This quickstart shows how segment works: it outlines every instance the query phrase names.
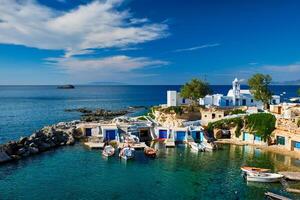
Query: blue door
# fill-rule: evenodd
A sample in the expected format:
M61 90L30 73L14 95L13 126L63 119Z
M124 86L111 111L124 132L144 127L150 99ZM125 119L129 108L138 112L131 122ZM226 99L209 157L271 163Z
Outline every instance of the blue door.
M250 139L250 134L246 132L244 132L243 135L243 140L245 141L249 141Z
M254 140L257 141L261 141L261 137L257 135L255 135Z
M197 141L198 140L200 140L200 131L192 131L192 138Z
M116 130L106 130L106 138L104 138L108 141L117 139L116 138Z
M167 130L159 130L159 139L167 139L168 133L167 135Z
M300 149L300 142L296 142L295 140L294 144L294 148Z
M203 142L204 140L204 133L202 132L200 132L200 142Z
M177 131L176 134L176 141L184 141L185 140L186 132L184 131Z
M86 135L87 137L92 135L92 129L91 128L87 128L85 129Z

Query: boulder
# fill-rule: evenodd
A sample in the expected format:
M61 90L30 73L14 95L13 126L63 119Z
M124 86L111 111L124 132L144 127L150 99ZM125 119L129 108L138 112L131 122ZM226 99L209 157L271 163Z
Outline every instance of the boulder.
M39 153L39 149L35 147L29 147L29 150L30 154L35 154Z
M2 163L7 162L12 160L12 159L5 151L1 150L0 151L0 163Z
M25 143L28 139L27 137L22 137L20 138L18 143L24 145Z
M17 154L18 155L22 156L24 153L25 155L28 150L27 149L23 147L23 148L18 149Z
M73 136L71 135L70 134L66 143L68 145L74 145L75 144L75 140Z
M38 146L39 151L45 151L51 148L50 144L43 142Z
M17 154L17 152L19 148L18 149L18 144L15 142L9 142L3 146L3 150L9 155L13 155Z

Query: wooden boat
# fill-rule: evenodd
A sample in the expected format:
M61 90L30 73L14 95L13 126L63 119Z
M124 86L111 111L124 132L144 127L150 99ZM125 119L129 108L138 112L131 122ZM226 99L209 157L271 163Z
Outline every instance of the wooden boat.
M256 172L259 173L263 173L270 172L270 169L261 168L255 167L243 166L242 168L241 166L241 170L246 173L252 173Z
M246 177L247 181L258 182L265 182L269 183L274 182L279 182L284 176L280 174L272 173L258 173L256 172L254 173L250 172L252 173L247 173L247 176Z
M120 157L125 160L133 159L134 157L134 155L135 149L130 147L125 147L122 149L121 150L119 154L119 158Z
M104 147L102 154L103 156L108 157L113 156L115 153L115 149L110 145L108 145Z
M144 149L144 152L146 156L153 158L157 157L156 156L157 151L153 148L149 147L148 147Z

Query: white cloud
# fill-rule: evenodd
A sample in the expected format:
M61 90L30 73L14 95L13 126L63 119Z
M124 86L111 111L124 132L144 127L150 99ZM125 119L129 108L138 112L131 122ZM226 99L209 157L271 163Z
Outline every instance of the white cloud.
M215 43L213 44L207 44L199 46L192 47L190 48L179 49L172 51L175 52L180 52L189 51L193 51L205 48L216 47L221 45L219 43Z
M50 64L58 67L72 76L76 77L81 81L85 79L94 80L111 80L117 77L116 81L131 77L142 77L152 75L150 74L145 74L138 71L139 69L164 66L168 64L168 62L159 60L154 60L149 58L143 57L139 57L135 58L122 55L107 57L99 58L79 58L75 57L49 58L46 61Z
M121 48L162 38L167 36L167 25L163 23L150 23L148 19L144 18L141 19L133 18L129 11L117 11L117 7L121 4L123 0L112 0L102 1L96 0L89 4L79 6L78 8L66 12L54 10L40 4L34 0L0 0L0 43L5 44L14 44L43 49L56 50L65 50L69 57L78 53L80 54L91 53L88 49L109 48L114 47Z
M294 63L296 64L284 65L267 65L263 66L263 69L267 70L271 72L275 72L290 73L296 73L300 72L300 63Z
M159 66L166 65L169 63L164 61L158 60L152 60L148 58L144 57L140 57L134 58L123 55L114 56L101 58L95 58L81 59L73 57L71 58L48 58L47 61L51 64L62 66L64 70L77 71L75 72L84 71L104 71L108 70L112 72L129 72L133 70L140 69L145 67L154 66Z

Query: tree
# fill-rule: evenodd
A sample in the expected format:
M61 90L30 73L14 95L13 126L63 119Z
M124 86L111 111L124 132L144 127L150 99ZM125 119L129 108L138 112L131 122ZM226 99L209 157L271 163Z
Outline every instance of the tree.
M196 104L199 98L202 98L211 93L211 91L210 87L208 83L199 79L194 78L189 82L184 85L181 89L180 93L181 97L185 98L190 99Z
M267 109L272 98L272 93L270 89L269 90L269 86L272 80L272 77L269 75L260 74L258 73L259 74L255 74L248 80L248 84L250 88L251 92L254 96L254 99L260 101L262 101L264 105L264 108Z
M300 87L297 91L298 96L300 96Z

